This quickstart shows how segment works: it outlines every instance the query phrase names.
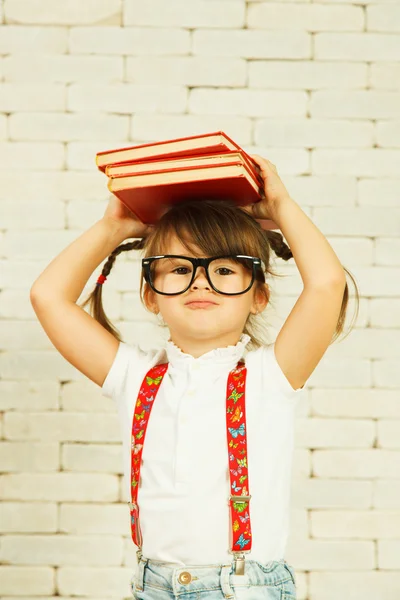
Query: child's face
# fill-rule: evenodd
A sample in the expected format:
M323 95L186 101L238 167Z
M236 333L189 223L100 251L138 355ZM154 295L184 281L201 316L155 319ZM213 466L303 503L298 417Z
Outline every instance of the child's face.
M151 308L155 313L160 312L171 333L172 337L176 339L187 339L206 340L230 336L235 339L243 332L244 326L249 314L259 312L265 307L266 301L262 294L258 293L257 297L258 305L255 301L255 284L245 293L234 296L224 295L213 290L202 267L198 267L193 282L187 291L179 295L168 296L151 292L148 297L152 299ZM192 253L185 248L178 239L172 238L165 254L173 254L194 257ZM186 303L200 297L209 300L215 304L197 308Z

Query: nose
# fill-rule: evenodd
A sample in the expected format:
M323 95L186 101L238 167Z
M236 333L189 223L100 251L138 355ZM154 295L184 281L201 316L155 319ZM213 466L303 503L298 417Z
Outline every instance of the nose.
M206 274L205 268L201 266L198 266L197 269L194 279L191 285L191 287L197 284L198 285L199 284L199 280L206 284L207 287L210 288L209 282L208 282Z

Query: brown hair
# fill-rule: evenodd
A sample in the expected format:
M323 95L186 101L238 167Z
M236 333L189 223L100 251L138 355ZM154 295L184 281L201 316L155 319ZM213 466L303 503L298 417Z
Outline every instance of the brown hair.
M188 250L194 254L194 250L190 246L190 242L199 247L204 256L211 256L233 254L244 254L258 257L265 263L265 279L260 273L257 277L253 289L261 291L271 305L268 276L285 276L274 272L271 266L271 250L279 257L286 261L293 257L291 250L284 241L282 234L272 230L263 230L258 222L251 215L240 209L230 200L205 199L200 202L190 199L175 205L164 213L147 237L119 245L110 255L104 264L102 271L103 276L108 277L116 258L122 252L133 250L144 250L143 257L165 254L171 235L175 235ZM103 285L96 284L95 288L80 306L85 307L89 302L92 316L121 342L121 334L108 319L104 312L102 304L102 293ZM263 339L266 329L260 322L260 318L250 313L243 329L251 338L247 347L250 350L270 342ZM340 312L336 328L331 343L335 341L343 331L349 297L349 291L346 283ZM143 268L140 283L140 300L147 310L145 299L152 291L144 278ZM359 296L357 286L351 273L343 267L354 283L357 311L349 329L349 333L357 317L359 308Z

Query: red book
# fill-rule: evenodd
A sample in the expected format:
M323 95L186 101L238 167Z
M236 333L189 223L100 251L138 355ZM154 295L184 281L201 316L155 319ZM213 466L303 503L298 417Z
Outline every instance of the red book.
M98 169L105 173L107 165L120 165L128 163L148 162L154 160L160 160L164 158L175 158L180 157L185 158L210 154L223 154L233 152L241 152L244 158L262 184L262 179L258 172L258 164L236 143L222 131L209 133L163 141L150 143L98 152L95 158Z
M260 190L264 184L257 162L221 130L216 132L100 152L96 154L96 163L99 169L108 176L108 188L114 194L145 224L154 224L173 205L189 198L201 200L206 198L229 199L239 206L244 206L261 201ZM277 225L271 220L258 220L264 229L278 229Z
M225 199L232 200L238 206L243 206L260 201L259 185L247 163L238 160L232 163L228 162L204 166L198 166L171 169L167 171L160 169L150 172L127 174L109 178L108 183L109 190L120 199L122 203L138 217L145 224L155 224L171 206L188 198L201 200L206 198ZM264 229L276 229L277 225L273 221L265 220L259 221Z

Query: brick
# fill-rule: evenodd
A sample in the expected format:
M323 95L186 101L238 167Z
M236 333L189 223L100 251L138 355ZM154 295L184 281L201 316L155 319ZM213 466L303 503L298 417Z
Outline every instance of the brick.
M281 4L277 2L264 2L260 3L250 3L247 14L247 27L272 30L276 29L285 30L303 30L312 32L327 31L364 31L364 13L361 7L343 5L337 6L314 3L310 4L298 2L290 4Z
M377 600L384 592L385 600L396 600L400 592L400 581L398 573L392 571L378 570L374 569L369 572L365 570L358 570L346 569L341 572L332 571L328 568L323 572L318 572L310 573L310 582L309 587L310 593L316 597L321 597L325 600L334 600L346 589L354 585L355 578L360 582L354 587L353 600Z
M29 590L30 598L35 597L35 599L40 595L52 595L56 593L55 584L55 570L46 566L39 566L35 567L27 566L22 566L4 565L0 567L0 587L3 599L6 594L10 594L14 600L15 595L21 595L25 593Z
M396 509L397 511L400 501L400 481L395 479L378 479L374 482L373 499L373 507L375 508Z
M377 549L378 547L378 565L380 569L385 570L399 570L400 566L400 540L378 540Z
M400 132L400 121L398 122L391 121L389 122L384 121L376 123L376 142L379 147L388 148L399 148L400 146L399 138Z
M400 64L395 62L379 62L370 64L370 83L372 88L391 90L398 92L399 86L398 84L400 76Z
M338 571L355 570L365 572L375 568L375 559L374 542L369 540L361 541L349 541L345 540L335 541L326 540L322 541L313 539L295 545L292 549L292 559L298 568L303 569L310 570L314 572L333 570Z
M185 0L171 0L167 4L162 0L148 0L144 3L139 0L132 0L124 4L124 25L163 27L208 28L222 27L226 28L239 27L244 24L245 12L245 3L241 0L230 0L228 11L226 1L216 0L212 2L205 0L191 0L189 11Z
M117 500L119 491L118 479L115 475L107 474L77 473L68 473L61 472L53 474L35 474L29 473L7 474L0 476L1 483L0 494L2 499L11 500L26 498L32 501L56 501L111 502Z
M60 392L60 406L63 411L80 412L115 412L115 404L113 399L105 397L101 394L101 390L99 386L92 382L88 378L84 381L68 382L62 385ZM107 315L110 316L110 311L107 309Z
M64 142L79 139L87 140L111 138L116 135L120 137L127 135L129 126L129 120L127 116L83 113L64 114L50 113L46 114L40 113L20 113L10 116L10 134L14 140L25 139L44 141L60 140Z
M310 510L310 533L313 538L368 539L375 539L382 538L387 539L399 537L400 529L400 514L392 511L372 510L362 511Z
M2 533L53 533L57 532L57 514L58 512L56 503L42 502L44 503L21 501L23 502L3 502L0 517L0 529Z
M305 92L280 92L270 91L266 92L257 90L201 89L195 89L191 91L189 98L188 108L191 113L198 114L212 115L219 114L229 114L234 115L239 114L250 117L268 117L272 115L280 116L284 114L289 117L298 117L306 114L307 98ZM269 139L267 134L261 139ZM271 146L273 143L273 135L271 141Z
M400 448L400 421L395 421L387 419L382 419L377 422L378 432L378 446L382 448Z
M60 468L59 451L59 445L56 443L36 443L14 442L8 442L2 441L0 444L0 470L5 473L9 472L30 471L56 471Z
M100 565L111 566L121 564L123 548L122 540L116 536L79 536L59 534L51 536L45 535L9 535L5 534L2 539L1 556L3 561L15 564L36 564L40 565L47 564L54 566L67 565L79 565L83 563L88 566L96 566Z
M144 142L151 141L158 139L163 140L202 134L205 130L210 132L222 130L229 136L236 140L238 144L242 146L250 143L252 125L249 118L238 116L213 115L207 116L198 116L185 114L181 116L170 115L166 116L162 115L134 115L132 119L131 134Z
M28 231L21 230L16 222L15 228L6 233L5 245L6 256L18 258L22 260L31 258L46 259L50 261L53 256L60 253L64 248L75 240L82 232L72 229L63 229L63 220L62 220L64 204L61 201L58 208L59 222L54 224L54 228L49 230L39 231L32 230ZM23 224L22 214L20 221ZM43 208L46 208L43 202Z
M295 478L292 485L292 498L291 503L293 508L333 508L337 510L342 508L360 510L364 508L370 508L372 505L372 494L373 490L372 481L341 478L332 479L328 477L316 477L314 473L312 478ZM397 482L393 480L394 485Z
M335 119L310 119L304 118L307 112L307 105L305 96L294 98L292 93L283 94L282 92L271 92L264 94L265 100L268 101L266 110L271 110L271 114L276 115L276 118L260 119L256 122L255 133L255 142L261 144L266 138L273 147L304 147L311 148L320 147L361 148L370 147L374 138L374 128L372 123L360 122L349 123L345 120ZM289 122L286 117L278 119L281 109L288 116L300 116L299 118L291 118ZM298 108L289 108L285 103L291 104L295 102L299 104ZM200 93L195 89L191 95ZM293 114L296 109L297 114Z
M378 202L380 207L398 207L398 199L400 192L400 183L399 179L386 177L383 179L370 178L366 179L360 179L358 183L358 204L361 206L378 206Z
M396 238L383 238L376 240L375 251L375 263L378 265L388 265L395 266L400 265L400 240Z
M169 56L184 55L189 53L191 44L191 32L185 29L170 27L165 28L157 27L100 27L88 27L81 26L69 28L69 50L71 54L127 55L146 56Z
M377 90L317 90L312 92L310 103L310 115L313 117L342 118L358 120L363 119L374 119L385 118L398 119L400 115L400 93L396 93ZM378 154L379 148L374 154ZM371 148L370 152L374 152Z
M325 232L325 234L338 235L389 236L393 237L397 228L396 225L396 219L400 212L400 208L390 208L387 210L378 212L372 207L367 206L365 207L351 207L340 209L328 207L318 207L314 208L314 221L319 228ZM373 266L368 270L372 274L383 275L382 268ZM395 271L396 270L389 267L389 270Z
M336 90L347 89L355 89L366 86L368 82L368 66L360 61L349 63L321 60L254 60L248 59L248 88L276 88L276 83L279 79L279 89L293 89L309 90L332 89Z
M387 32L400 33L400 8L396 3L377 6L379 5L371 5L366 7L366 27L367 31L378 32Z
M370 302L371 326L382 327L391 327L400 328L400 306L397 298L373 298Z
M134 82L138 84L153 84L156 80L158 84L196 86L211 86L218 87L222 86L237 87L244 87L246 78L246 63L242 58L214 57L211 65L209 57L194 56L180 57L127 57L126 61L126 76L127 82Z
M100 568L92 567L72 567L62 566L57 571L57 587L60 594L68 597L81 595L85 597L91 596L96 599L102 597L127 598L132 594L130 584L130 580L134 574L132 569L120 567L104 567Z
M324 32L315 34L314 46L316 59L341 60L350 61L359 60L372 62L377 61L398 61L400 57L400 36L394 36L389 34L364 32L346 33L340 33Z
M389 360L389 359L377 361L374 361L372 368L373 372L372 373L374 384L377 387L396 389L400 386L400 375L398 367L399 360L395 358Z
M396 419L400 418L400 406L398 400L398 391L386 389L343 389L327 390L315 389L311 390L311 398L310 402L312 409L312 414L316 416L353 418L357 419L362 418L388 418L392 417Z
M6 82L31 82L70 83L82 81L86 83L91 82L119 82L123 80L123 62L122 57L62 55L36 54L18 53L4 58L3 63L3 76Z
M0 25L0 54L10 54L18 52L24 52L56 54L65 54L68 48L68 29L61 27L41 27L18 25L13 25L9 23L5 25ZM8 0L5 4L10 4Z
M38 200L35 206L35 211L32 211L32 218L28 220L25 217L29 204L27 199L18 198L20 199L12 200L2 202L1 214L2 212L2 222L8 231L4 243L6 255L13 249L8 245L12 244L12 235L18 235L18 231L29 229L33 230L41 225L42 229L49 229L50 230L63 228L65 223L64 210L64 205L60 202L42 200ZM38 237L35 239L39 242L40 235L43 235L43 231L31 233ZM53 237L61 232L54 233L50 231L44 235L49 235L53 234ZM68 231L65 236L71 235ZM21 236L25 234L20 233Z
M61 84L49 84L37 85L33 83L29 84L17 83L2 83L0 86L0 110L7 112L25 111L29 112L34 111L63 111L66 107L66 88Z
M5 381L0 381L0 411L14 410L23 411L30 411L34 405L36 411L45 410L58 410L58 386L56 382L52 381L31 382L27 381ZM12 328L14 332L14 336L17 334L14 325L11 321ZM6 332L7 327L2 327L2 334ZM20 326L24 328L24 323ZM23 333L21 330L21 340Z
M129 114L133 112L150 113L180 113L185 112L187 103L187 89L182 85L167 86L169 85L148 84L139 85L130 84L96 85L87 86L79 85L71 85L68 90L68 109L74 111L85 111L90 110L108 113ZM113 128L113 134L122 136L125 132L117 127ZM89 139L95 138L92 134Z
M313 453L313 472L316 477L337 478L357 478L366 479L385 478L389 479L398 477L398 473L400 468L400 454L395 451L376 448L357 450L358 449L341 450L315 450Z
M30 197L34 197L36 210L32 212L29 221L18 219L14 225L7 225L7 229L31 228L36 229L40 226L41 230L54 227L53 221L48 227L45 218L47 213L51 213L52 206L56 206L58 214L62 215L64 206L55 202L55 200L93 200L106 199L109 195L103 174L92 169L95 162L95 151L91 156L91 164L92 172L88 173L83 171L54 171L44 170L26 171L18 167L10 173L5 171L2 174L2 185L0 191L0 197L2 201L2 223L5 216L4 211L9 210L8 215L14 215L16 219L18 214L26 210ZM93 144L93 149L99 147L98 143ZM3 200L13 200L7 204ZM40 213L36 221L36 213ZM59 223L64 223L64 220L60 219ZM14 211L13 206L17 207Z
M252 59L263 59L306 59L311 57L312 53L310 35L302 31L269 31L267 36L264 31L257 31L249 29L233 30L216 30L209 29L194 31L193 36L193 43L192 50L195 55L206 55L216 57L242 57Z
M314 416L309 419L298 419L296 423L296 446L304 447L313 449L320 448L367 448L371 446L376 436L376 429L375 424L372 420L350 419L318 418Z
M88 24L94 25L109 24L119 24L121 21L121 4L119 0L103 0L100 3L95 0L88 0L83 4L78 0L69 0L68 3L55 3L50 0L30 0L29 4L22 0L6 0L5 5L5 16L8 23L37 24L56 24L65 25Z
M38 142L13 141L9 142L0 142L0 160L2 165L2 169L16 170L20 168L22 162L26 170L46 169L53 170L62 168L64 161L64 149L61 143L55 142L42 143Z
M122 449L121 444L80 444L64 443L61 449L61 466L64 471L71 471L94 472L123 474L122 465Z
M130 534L130 519L129 508L126 503L103 504L63 503L60 505L59 530L63 533L78 535L104 535L121 536Z
M101 414L55 412L23 413L11 412L6 414L5 425L5 438L11 440L17 440L21 439L28 440L59 441L102 442L120 442L120 436L117 414L111 415L107 413Z
M400 359L400 349L396 348L397 335L396 330L369 327L355 329L352 333L352 335L347 337L340 345L333 345L328 349L331 356L336 358L345 357L357 358L386 359L395 358L397 355Z

